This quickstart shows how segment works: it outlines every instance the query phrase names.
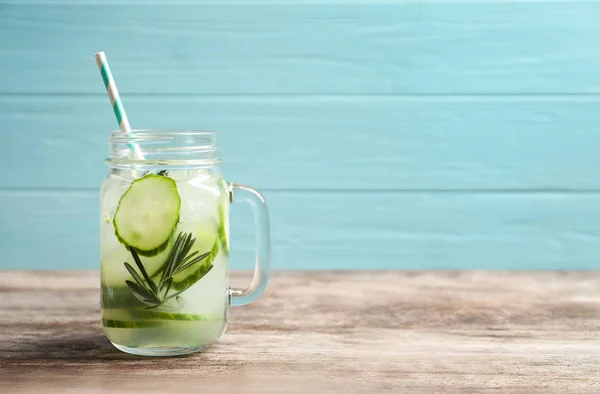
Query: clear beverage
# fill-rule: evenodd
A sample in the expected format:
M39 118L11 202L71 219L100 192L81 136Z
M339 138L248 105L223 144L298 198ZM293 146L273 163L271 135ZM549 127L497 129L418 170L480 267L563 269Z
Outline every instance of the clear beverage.
M103 183L101 191L101 265L102 323L105 334L116 347L131 353L156 355L161 353L178 354L196 351L216 341L223 333L227 325L228 292L229 235L228 226L229 204L227 185L220 175L205 170L161 172L157 174L139 173L139 171L113 169ZM130 243L144 246L144 248L132 247Z

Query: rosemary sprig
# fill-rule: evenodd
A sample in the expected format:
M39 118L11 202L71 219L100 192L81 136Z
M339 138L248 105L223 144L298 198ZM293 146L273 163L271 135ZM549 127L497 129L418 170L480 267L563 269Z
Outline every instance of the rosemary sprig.
M140 276L133 266L126 262L123 263L135 281L127 280L125 282L135 298L148 305L148 309L156 308L185 291L188 287L173 294L169 294L173 281L173 277L190 267L200 262L210 255L210 251L203 254L198 255L198 251L189 253L197 238L192 238L192 234L180 232L176 239L172 250L167 260L158 284L156 284L148 274L139 256L134 248L130 248L130 252L137 267L142 275Z

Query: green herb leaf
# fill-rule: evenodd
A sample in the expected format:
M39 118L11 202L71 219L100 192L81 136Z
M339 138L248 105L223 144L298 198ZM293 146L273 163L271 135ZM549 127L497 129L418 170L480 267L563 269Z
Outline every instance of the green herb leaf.
M126 283L129 287L135 297L144 302L153 302L151 303L161 302L156 297L146 289L145 289L130 281L126 281Z
M145 296L149 294L149 291L145 288L136 283L129 280L126 280L125 282L128 287L137 292L140 294Z
M144 282L144 281L130 264L126 262L124 262L124 264L126 268L135 280L139 285L139 286L143 288L145 287Z
M156 304L152 301L145 298L137 293L133 291L132 290L132 295L140 301L147 304L157 305L158 307L158 304Z
M165 285L166 285L166 289L164 293L164 297L166 297L167 296L172 284L173 280L171 277L170 279L168 279Z
M204 254L199 256L195 258L189 262L177 268L177 269L174 274L175 275L176 275L193 265L196 264L206 258L211 252L209 251Z
M173 294L169 294L174 281L173 276L176 275L206 259L212 253L217 253L213 250L200 255L198 251L190 252L190 251L197 239L192 237L192 233L186 233L180 232L176 239L170 254L164 264L164 269L157 285L149 276L138 254L132 247L130 252L138 268L142 275L140 276L136 270L129 263L125 262L125 266L135 281L126 280L125 282L135 297L142 302L149 305L146 309L153 309L178 296L212 269L212 260L207 264L201 266L195 280L179 291Z
M176 257L181 249L184 236L182 235L185 234L180 232L175 242L172 250L167 261L166 266L159 282L159 288L162 289L166 282L166 280L172 276L172 271L174 262Z
M194 251L194 252L186 256L187 257L183 260L181 264L184 264L200 252L198 251Z
M134 248L131 248L130 252L131 252L133 258L140 271L153 292L155 294L158 292L156 284L152 281L144 267L137 253Z

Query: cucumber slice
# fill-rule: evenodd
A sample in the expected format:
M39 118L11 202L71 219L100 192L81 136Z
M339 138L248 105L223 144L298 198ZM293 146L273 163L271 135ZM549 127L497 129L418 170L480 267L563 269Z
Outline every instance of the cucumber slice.
M171 312L156 310L150 310L135 308L130 308L128 309L109 309L103 311L103 318L106 319L126 321L133 320L155 320L178 321L207 321L218 320L220 316L207 314L203 315L199 314Z
M198 255L209 253L204 259L174 276L171 288L172 292L185 290L202 278L212 269L213 262L219 251L220 238L217 223L214 219L210 217L200 221L179 223L178 230L185 232L191 232L196 239L189 253L197 252ZM101 264L102 302L103 308L125 308L142 306L141 302L133 296L130 289L125 284L125 280L133 280L123 263L127 262L137 271L136 266L133 262L131 253L123 248L119 248L109 253L103 253ZM142 261L146 270L155 283L158 283L166 265L166 261L172 251L173 244L169 244L168 248L157 255L150 257L144 257Z
M219 236L221 243L221 247L225 256L229 256L229 247L230 239L229 226L230 198L230 190L229 185L225 179L221 179L221 183L222 201L219 207Z
M173 280L172 289L180 291L189 287L199 280L210 271L214 259L218 253L219 249L218 224L213 218L208 218L199 222L189 222L180 224L179 229L184 232L191 232L196 239L189 253L198 252L198 255L204 254L210 252L208 256L196 264L173 276Z
M205 314L207 315L147 310L135 308L129 309L113 309L103 310L102 314L102 322L105 327L116 328L147 328L164 327L178 321L183 322L187 321L191 322L196 321L218 321L223 319L216 315Z
M136 309L128 311L135 319L152 320L167 320L174 321L172 320L183 321L206 321L217 320L219 317L208 315L204 315L184 313L168 312L163 311L147 310Z
M213 262L219 252L220 248L218 239L215 239L215 241L209 255L199 263L199 266L192 266L174 277L174 281L172 285L172 289L182 291L190 287L204 277L213 267Z
M135 248L141 256L152 256L158 254L167 247L180 217L181 200L175 181L169 177L152 174L147 175L133 182L121 197L113 221L116 238L127 247Z
M153 328L165 326L165 322L160 320L156 321L140 321L124 320L106 319L102 319L102 323L104 327L117 328L133 329L146 328Z
M229 223L228 219L229 213L229 207L227 201L223 201L219 208L219 222L218 235L220 244L223 252L225 256L229 256Z

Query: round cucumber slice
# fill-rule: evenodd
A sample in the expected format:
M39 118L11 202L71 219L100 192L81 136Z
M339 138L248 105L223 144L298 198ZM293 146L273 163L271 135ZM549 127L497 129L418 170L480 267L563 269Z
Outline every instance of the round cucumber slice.
M180 230L186 232L191 232L196 239L189 253L197 252L200 255L211 252L208 256L201 261L186 269L178 274L173 276L173 289L180 289L184 287L181 283L187 283L197 276L198 271L206 273L211 268L214 257L211 257L214 246L218 238L218 226L216 221L210 217L200 222L181 223ZM194 281L195 283L201 276Z
M213 262L218 254L220 249L219 241L216 238L209 255L195 266L188 268L175 278L172 286L172 290L184 290L190 287L204 277L213 267Z
M153 256L162 251L167 247L179 220L180 214L181 199L175 181L169 177L152 174L148 174L132 183L126 192L121 196L113 221L116 237L127 247L135 248L138 253L144 256Z

